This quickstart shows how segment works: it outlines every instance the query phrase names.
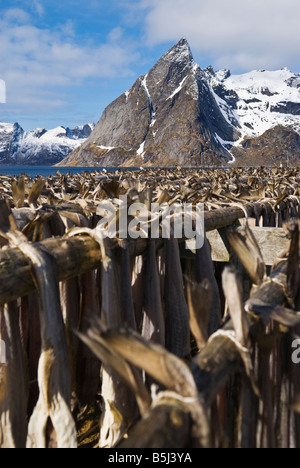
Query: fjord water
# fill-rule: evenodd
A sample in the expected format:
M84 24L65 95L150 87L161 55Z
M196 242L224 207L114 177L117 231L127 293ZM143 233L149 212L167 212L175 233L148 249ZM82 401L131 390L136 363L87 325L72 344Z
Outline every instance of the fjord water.
M76 174L86 172L102 171L105 168L99 167L65 167L43 166L17 166L0 166L0 175L11 176L20 176L23 174L25 174L32 178L39 176L45 177L54 176L59 172L61 174L67 174L68 172L71 174ZM108 168L107 171L111 172L115 172L118 168Z

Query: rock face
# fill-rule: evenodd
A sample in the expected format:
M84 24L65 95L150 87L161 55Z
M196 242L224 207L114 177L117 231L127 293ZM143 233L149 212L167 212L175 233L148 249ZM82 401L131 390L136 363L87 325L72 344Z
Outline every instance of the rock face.
M141 76L135 83L132 88L107 107L91 135L83 145L71 153L61 164L68 165L134 166L145 165L197 165L224 164L232 160L231 156L214 135L218 134L223 141L236 140L240 136L238 131L227 121L212 94L208 83L198 66L194 61L187 41L183 39L168 52L159 61L145 76Z
M281 126L276 126L267 131L262 135L257 137L244 139L241 146L232 149L232 154L236 156L236 160L240 166L262 166L260 165L277 166L281 165L288 166L298 166L300 162L300 134L294 130Z
M64 158L73 150L82 144L91 133L95 125L90 124L72 129L62 127L58 127L52 130L39 129L29 132L25 132L18 123L12 124L0 123L0 164L40 165L52 165L58 163Z
M203 70L195 63L187 40L183 39L166 53L146 75L138 78L133 87L108 106L89 138L63 161L61 165L120 166L170 166L175 165L192 166L225 165L229 164L242 165L272 165L287 161L299 164L300 102L300 74L294 74L286 69L271 72L263 70L255 71L241 75L232 75L229 70L214 71L211 66Z

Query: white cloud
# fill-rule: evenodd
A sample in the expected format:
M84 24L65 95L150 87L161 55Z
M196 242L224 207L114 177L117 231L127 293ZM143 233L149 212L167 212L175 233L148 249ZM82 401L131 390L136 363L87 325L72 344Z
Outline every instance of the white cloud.
M11 23L20 24L18 23L24 24L30 22L30 16L26 11L19 8L10 8L4 12L3 19L3 23L6 24L13 24Z
M188 39L197 59L209 57L215 66L222 67L229 67L236 71L248 70L254 68L279 68L286 66L296 71L300 70L299 48L300 36L299 20L300 16L300 0L152 0L140 0L139 8L145 8L145 32L148 45L155 45L163 42L179 40L183 36Z
M70 21L55 30L43 29L34 25L31 17L21 9L8 9L0 20L0 77L5 80L7 88L7 103L6 108L12 113L26 112L27 113L42 112L63 108L67 101L66 88L81 85L91 78L112 78L132 75L131 66L139 58L132 45L130 45L122 35L122 30L118 28L113 30L105 43L97 44L91 41L87 43L76 41L73 25ZM34 1L35 8L42 14L43 10L39 8L40 2Z
M44 16L45 12L45 10L42 4L37 0L33 0L33 5L36 12L40 17Z

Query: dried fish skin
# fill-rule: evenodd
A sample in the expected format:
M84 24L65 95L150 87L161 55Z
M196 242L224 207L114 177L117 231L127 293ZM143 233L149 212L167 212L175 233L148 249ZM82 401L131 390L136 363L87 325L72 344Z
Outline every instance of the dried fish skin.
M100 325L96 323L91 333L95 336L97 340L105 344L106 348L123 357L133 365L145 370L150 376L171 390L162 392L157 395L152 394L152 408L149 415L145 414L141 423L138 423L137 427L143 427L143 420L153 421L149 427L146 447L150 447L154 439L154 428L157 428L152 413L157 411L154 409L161 404L163 399L169 409L166 408L166 417L170 410L174 414L179 410L178 417L180 412L179 407L182 407L184 413L189 414L192 422L191 436L197 444L202 447L209 447L211 443L210 436L210 431L206 412L201 402L198 397L198 393L191 372L184 362L172 354L165 350L162 346L146 341L136 333L129 331L120 332L111 330L106 330ZM161 430L167 434L170 428L162 425ZM140 444L143 439L143 434L139 434L137 443ZM185 427L179 428L177 424L177 430L186 431ZM165 439L162 435L162 444L166 443ZM185 418L183 426L188 423ZM138 446L132 441L134 447Z
M208 334L210 335L219 328L221 320L221 312L220 293L218 285L216 279L214 271L214 267L211 256L211 252L209 244L205 234L204 244L202 248L196 250L196 278L198 283L201 283L206 280L208 281L212 289L213 295L211 305L210 313L208 330Z
M118 448L123 449L138 449L142 448L157 449L172 448L177 449L191 447L192 417L187 407L175 400L165 398L163 401L153 407L150 413L135 426L131 432L129 438L121 443Z
M103 367L102 372L102 381L101 394L103 401L102 413L100 422L101 426L99 446L103 448L115 446L125 434L137 416L137 405L135 397L133 393L124 383L122 379L109 367ZM111 246L111 239L106 239L102 241L102 247L106 260L105 264L102 265L102 271L101 275L102 279L102 307L103 319L107 327L122 327L124 318L121 302L121 273L122 269L120 252L113 252ZM129 322L134 323L133 307L131 311L132 316L126 318Z
M41 325L42 347L38 371L38 378L40 393L38 402L30 419L28 427L27 448L46 448L46 429L48 418L50 418L56 434L58 448L77 448L77 439L75 423L70 410L71 394L71 381L65 330L61 311L56 266L54 259L44 252L29 244L20 233L10 231L7 235L11 243L17 244L19 249L28 257L32 263L35 280L41 296L40 321Z
M196 341L199 352L204 348L208 340L209 324L211 313L211 307L213 299L213 290L208 280L204 280L202 283L198 283L186 277L185 280L190 321L190 329Z
M137 326L135 313L134 308L132 288L132 271L130 255L127 241L123 241L120 246L121 254L121 301L122 305L123 325L135 331L137 330Z
M139 255L133 259L132 273L132 296L135 315L137 327L139 330L143 319L143 313L145 282L145 276L146 272L145 263L145 259L143 255Z
M150 240L146 262L145 292L144 303L144 314L142 331L142 335L146 340L163 345L165 345L165 325L160 286L160 278L159 278L157 261L155 240Z
M190 356L190 339L189 314L184 292L184 288L180 258L179 246L177 239L170 238L167 243L167 264L165 286L165 312L166 349L180 358L184 358Z
M100 331L102 339L106 341L108 347L113 349L134 366L146 371L149 375L158 381L168 389L188 398L197 396L197 390L190 370L183 360L180 359L160 345L147 341L138 334L128 330L110 330L104 331Z
M28 391L28 376L26 370L25 358L21 340L19 324L19 316L15 302L0 308L0 337L4 340L6 349L6 364L0 364L0 448L25 448L27 435L27 413Z
M239 231L232 230L228 230L227 233L228 239L232 247L238 256L238 257L244 266L254 284L258 285L262 284L263 281L266 276L266 268L262 254L255 238L247 223L245 227L239 229Z
M241 279L233 268L228 267L224 269L223 273L222 278L223 287L229 310L230 315L232 319L235 331L236 337L239 343L243 346L247 346L249 341L249 334L250 328L247 315L244 308L243 299L243 291Z

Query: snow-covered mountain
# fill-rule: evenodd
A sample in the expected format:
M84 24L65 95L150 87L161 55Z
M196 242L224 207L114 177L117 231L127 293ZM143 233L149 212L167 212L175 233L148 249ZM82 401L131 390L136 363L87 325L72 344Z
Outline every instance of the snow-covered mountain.
M58 163L72 151L82 144L90 136L95 124L89 124L71 129L60 127L50 130L39 128L26 133L18 123L10 124L0 122L0 164L49 165Z
M183 39L161 58L147 74L138 78L132 87L107 107L92 133L85 143L70 154L61 164L66 165L134 166L147 165L159 166L224 164L233 158L214 135L218 135L223 141L233 141L241 136L223 114L211 91L208 81L201 74L200 68L194 61L189 44Z
M212 67L201 69L194 60L188 42L183 38L157 62L146 75L139 77L132 87L107 107L91 134L82 145L78 145L61 163L61 165L80 166L173 166L178 164L183 166L224 165L230 164L245 165L269 165L285 163L300 164L300 75L285 69L274 71L259 70L241 75L232 75L229 70L214 71ZM64 129L54 131L62 141L68 136ZM24 144L23 149L32 147L30 140L33 136L22 136L22 141L28 141L28 145ZM15 152L23 157L27 151ZM46 134L34 139L42 141ZM71 143L77 145L79 140Z
M224 141L216 133L216 137L225 148L231 150L243 147L242 143L261 136L266 132L279 126L292 130L298 133L300 132L300 74L293 73L286 68L276 71L259 70L240 75L231 75L230 70L223 70L216 72L210 67L200 72L207 81L217 103L227 121L240 132L240 137L235 141Z
M300 164L300 74L295 74L288 70L270 71L259 70L241 75L232 75L229 70L214 71L212 67L202 69L195 63L188 42L183 38L163 56L146 75L140 77L132 87L107 107L89 138L62 161L62 165L138 166L142 165L162 166L179 165L190 166L238 164L255 165L272 165L287 161L294 164Z
M241 75L232 75L229 70L214 71L212 67L202 69L195 63L188 42L183 38L163 56L146 75L140 77L132 87L107 107L89 138L69 155L61 164L66 165L137 166L141 165L164 166L180 164L186 166L238 164L255 165L272 165L288 161L294 164L300 163L300 74L294 73L285 68L278 71L259 70Z

